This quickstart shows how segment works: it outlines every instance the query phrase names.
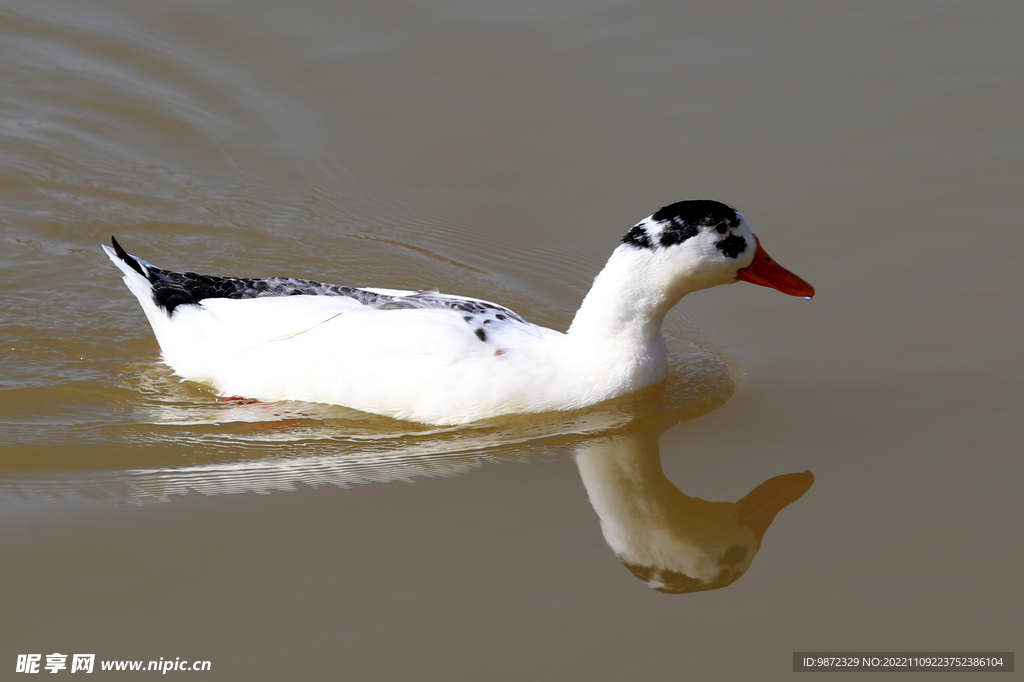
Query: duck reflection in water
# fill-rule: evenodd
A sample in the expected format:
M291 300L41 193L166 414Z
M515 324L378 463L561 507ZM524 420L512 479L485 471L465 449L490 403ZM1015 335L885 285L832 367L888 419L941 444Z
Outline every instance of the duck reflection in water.
M684 494L663 473L658 445L658 432L634 430L614 439L583 446L576 454L576 463L592 504L598 515L605 540L626 567L655 590L667 593L684 593L717 589L730 585L747 571L762 542L765 532L783 508L800 498L813 485L814 477L810 471L777 476L762 483L737 502L711 502Z

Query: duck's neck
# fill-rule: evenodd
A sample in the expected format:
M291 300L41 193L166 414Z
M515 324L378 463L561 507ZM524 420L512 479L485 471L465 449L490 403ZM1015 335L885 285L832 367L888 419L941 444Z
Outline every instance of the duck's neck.
M639 347L662 343L661 329L664 316L691 288L684 277L670 274L670 269L657 253L624 245L615 250L606 265L596 277L592 287L584 299L567 333L570 336L598 343L613 341Z

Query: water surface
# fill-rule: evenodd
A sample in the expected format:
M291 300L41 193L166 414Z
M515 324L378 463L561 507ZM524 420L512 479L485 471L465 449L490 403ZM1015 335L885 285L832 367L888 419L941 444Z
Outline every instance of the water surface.
M835 7L806 2L692 6L660 2L401 2L347 6L313 0L138 3L3 0L0 9L0 528L4 544L0 666L14 666L17 654L95 653L98 659L210 659L209 679L496 680L787 679L793 651L1007 651L1019 641L1022 362L1021 199L1021 10L1011 2L946 3L906 1ZM667 384L581 413L512 418L457 429L405 424L330 406L225 404L203 387L178 382L163 365L141 312L98 247L114 233L130 251L163 267L239 276L289 275L345 284L436 289L499 301L535 322L564 329L592 278L628 227L664 204L686 198L717 198L741 209L775 258L817 286L811 303L745 284L696 293L668 320L675 370Z

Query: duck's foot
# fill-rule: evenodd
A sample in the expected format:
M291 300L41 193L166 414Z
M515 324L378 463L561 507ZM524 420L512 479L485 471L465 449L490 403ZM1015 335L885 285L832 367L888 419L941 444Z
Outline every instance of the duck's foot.
M217 397L220 401L237 405L250 405L259 403L260 401L235 395L221 393Z

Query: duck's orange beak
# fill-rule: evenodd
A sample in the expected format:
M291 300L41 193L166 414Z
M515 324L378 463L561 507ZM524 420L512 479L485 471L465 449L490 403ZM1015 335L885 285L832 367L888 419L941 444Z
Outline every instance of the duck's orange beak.
M749 266L741 269L737 272L737 279L759 285L769 287L790 295L809 298L814 296L815 292L814 287L801 278L778 264L769 256L755 235L755 241L757 245L753 261Z

